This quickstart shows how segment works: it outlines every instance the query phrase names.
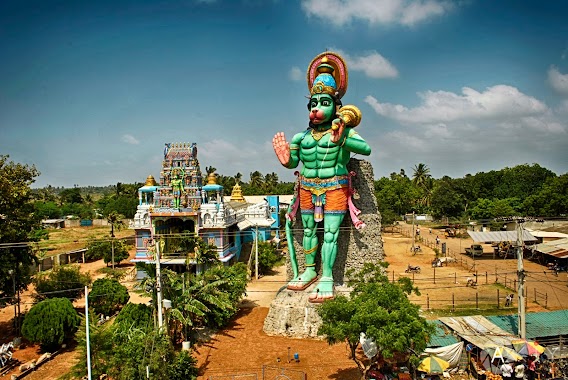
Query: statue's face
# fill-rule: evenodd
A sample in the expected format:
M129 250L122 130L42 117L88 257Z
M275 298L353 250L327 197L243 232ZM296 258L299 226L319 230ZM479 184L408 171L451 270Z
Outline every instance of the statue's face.
M311 97L309 105L310 112L309 117L311 122L315 125L319 125L332 120L335 115L335 105L333 100L331 96L327 94L316 94Z

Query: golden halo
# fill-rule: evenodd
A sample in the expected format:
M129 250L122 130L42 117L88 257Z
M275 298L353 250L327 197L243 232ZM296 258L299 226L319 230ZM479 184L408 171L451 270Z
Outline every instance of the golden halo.
M348 75L347 66L343 58L339 54L332 52L323 52L316 56L311 62L308 67L307 74L307 80L308 90L312 90L313 82L318 74L317 68L321 64L324 57L328 60L326 63L332 66L334 70L332 74L336 82L337 86L338 97L341 98L345 95L348 85Z

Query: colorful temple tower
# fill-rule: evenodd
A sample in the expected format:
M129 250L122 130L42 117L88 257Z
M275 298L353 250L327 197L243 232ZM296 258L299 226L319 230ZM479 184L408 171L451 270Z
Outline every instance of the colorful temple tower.
M209 244L215 246L220 261L226 263L239 259L243 242L270 237L270 232L278 228L278 218L274 218L275 212L275 205L272 199L253 204L247 203L242 195L238 183L233 190L235 197L225 200L223 185L217 184L217 177L214 172L209 174L205 186L197 155L197 147L195 143L167 143L165 147L159 183L150 175L138 192L139 203L136 214L130 228L135 230L136 242L136 256L134 262L155 263L153 246L160 240L160 264L185 267L189 264L196 264L193 258L194 253L185 250L183 240L189 236L199 236Z

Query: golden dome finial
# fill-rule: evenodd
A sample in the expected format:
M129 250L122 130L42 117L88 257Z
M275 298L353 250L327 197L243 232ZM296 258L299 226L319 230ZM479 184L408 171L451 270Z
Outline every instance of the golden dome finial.
M214 171L207 176L207 185L215 185L218 183L216 182L217 176L215 172Z
M145 182L145 186L156 186L157 184L154 177L151 175L149 175L146 180Z

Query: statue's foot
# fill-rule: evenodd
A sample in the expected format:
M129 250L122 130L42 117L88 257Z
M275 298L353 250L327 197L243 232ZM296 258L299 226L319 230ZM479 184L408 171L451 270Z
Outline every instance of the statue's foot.
M302 291L307 288L317 280L317 274L314 269L308 268L306 271L290 281L287 287L288 290L298 291Z
M316 287L312 292L309 297L309 302L314 303L321 303L327 300L334 298L334 285L332 277L322 277Z

